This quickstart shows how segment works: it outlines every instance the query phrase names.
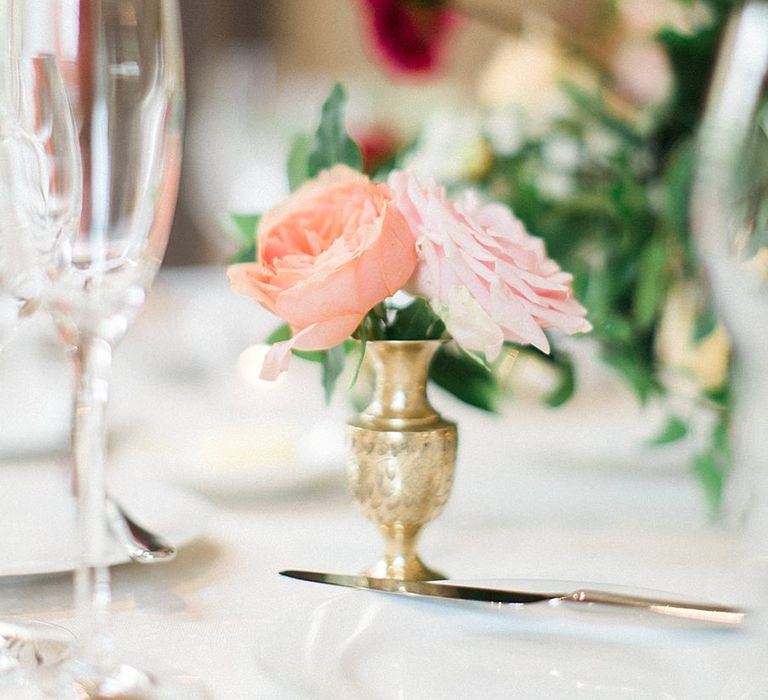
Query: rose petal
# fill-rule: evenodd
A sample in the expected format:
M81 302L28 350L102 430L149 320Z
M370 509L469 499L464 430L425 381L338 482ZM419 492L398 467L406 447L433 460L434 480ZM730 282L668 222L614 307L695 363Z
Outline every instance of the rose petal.
M475 193L468 192L459 203L448 200L444 189L432 183L422 186L412 173L394 171L388 179L397 204L417 237L420 262L409 288L426 297L445 320L449 331L460 344L469 349L485 348L486 356L491 357L498 353L498 336L514 342L533 345L545 352L549 352L549 342L542 329L551 327L566 333L584 332L592 328L584 317L586 312L572 297L572 276L562 271L555 261L547 257L543 240L528 235L522 224L507 207L499 204L482 204ZM491 340L490 323L496 326L496 339Z

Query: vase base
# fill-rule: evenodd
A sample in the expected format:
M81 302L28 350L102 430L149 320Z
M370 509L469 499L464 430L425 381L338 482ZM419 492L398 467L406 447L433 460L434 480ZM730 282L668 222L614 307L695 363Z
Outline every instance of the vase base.
M383 559L379 561L365 572L365 575L374 578L385 578L398 580L421 581L443 580L447 578L445 574L441 572L430 568L423 563L420 558L414 557L404 561L396 559L392 560Z

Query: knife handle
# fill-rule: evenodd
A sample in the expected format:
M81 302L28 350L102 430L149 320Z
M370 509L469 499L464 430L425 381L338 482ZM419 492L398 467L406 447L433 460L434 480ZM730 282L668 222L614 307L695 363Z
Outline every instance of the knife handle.
M579 603L594 604L634 608L668 616L705 622L736 625L743 623L745 614L743 609L725 606L694 603L609 592L581 589L567 595L562 599Z

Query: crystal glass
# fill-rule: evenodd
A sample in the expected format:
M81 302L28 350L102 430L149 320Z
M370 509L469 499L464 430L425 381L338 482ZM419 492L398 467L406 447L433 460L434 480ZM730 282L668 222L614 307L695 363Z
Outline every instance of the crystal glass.
M75 126L56 59L49 55L16 56L9 53L0 56L0 350L10 339L19 324L39 306L46 290L45 264L57 246L74 228L79 217L81 174ZM70 634L54 626L16 619L0 620L0 695L11 687L32 678L40 680L67 657L73 641Z
M768 497L768 492L757 488L761 472L768 474L768 432L759 428L760 415L768 409L768 1L748 3L732 20L721 48L700 133L696 184L692 212L697 243L719 310L732 339L736 373L736 471L730 480L726 508L750 519L768 516L768 504L756 500ZM768 545L768 528L762 530Z
M171 674L165 675L129 664L115 648L110 631L110 581L108 568L103 565L107 532L105 512L105 458L106 414L113 351L144 301L160 265L167 242L179 183L183 113L182 60L177 0L15 0L21 11L25 46L58 31L57 50L66 52L67 82L78 127L82 170L82 208L79 226L54 249L47 266L50 287L46 302L64 343L72 349L76 374L73 448L81 553L74 584L81 648L71 670L76 698L124 697L139 700L143 698L197 698L199 691Z
M728 478L724 507L731 520L741 525L743 570L734 571L734 587L742 587L742 596L757 622L752 629L755 667L760 667L765 678L765 660L768 656L768 501L768 432L764 426L768 410L768 1L747 2L732 19L721 46L698 142L698 159L692 211L695 236L720 314L731 336L734 356L734 392L731 432L735 466ZM759 693L744 697L767 697L768 685L763 679Z

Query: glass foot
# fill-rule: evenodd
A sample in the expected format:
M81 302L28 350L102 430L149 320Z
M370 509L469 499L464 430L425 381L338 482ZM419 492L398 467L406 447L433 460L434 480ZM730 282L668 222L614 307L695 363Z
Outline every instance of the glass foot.
M0 619L0 676L16 671L25 672L48 669L60 666L71 656L75 641L74 635L64 628L48 623L17 619Z
M51 700L58 697L56 693L60 677L75 647L75 637L71 632L56 625L41 622L7 618L0 620L0 696L5 700Z

